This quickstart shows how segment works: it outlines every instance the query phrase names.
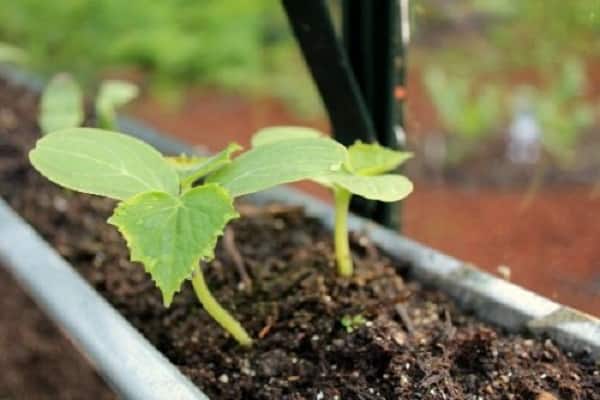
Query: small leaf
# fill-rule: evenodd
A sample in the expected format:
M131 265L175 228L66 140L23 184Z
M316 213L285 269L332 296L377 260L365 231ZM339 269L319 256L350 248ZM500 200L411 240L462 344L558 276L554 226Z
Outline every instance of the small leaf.
M176 170L180 176L184 176L188 174L192 170L210 158L208 157L200 156L183 154L183 153L177 156L166 156L164 157L168 164L172 166Z
M352 316L347 314L342 317L340 321L341 325L345 328L348 333L351 333L358 328L367 323L367 320L360 314Z
M133 100L138 96L139 90L137 86L129 82L116 80L107 80L102 83L96 101L96 111L99 127L106 129L116 129L116 110Z
M53 182L67 188L86 193L100 195L117 199L125 199L142 192L153 191L162 191L176 196L179 191L179 181L175 171L153 147L139 140L127 135L91 128L72 128L53 133L40 139L29 155L30 161L39 172Z
M326 175L315 180L320 183L328 186L335 185L341 186L352 193L368 199L389 202L397 201L403 199L411 193L413 189L413 184L405 177L400 175L392 174L373 176L364 176L354 175L341 171Z
M413 156L408 152L397 151L387 148L375 143L368 144L358 141L348 148L349 160L349 169L359 175L378 175L392 170Z
M131 253L132 261L141 262L163 294L164 305L168 306L184 281L189 279L201 260L208 260L214 258L214 248L218 239L227 223L238 216L233 206L233 200L225 190L217 185L205 185L189 190L180 197L161 192L148 192L139 194L119 204L108 222L116 226L125 238Z
M82 124L84 119L83 100L83 96L79 86L68 74L59 74L52 79L46 87L42 95L40 108L39 123L43 133L46 134L62 129L78 127Z
M229 164L208 177L206 181L218 183L225 187L234 197L263 190L277 185L320 176L340 168L347 155L345 148L334 140L323 138L306 138L272 142L256 147L244 153Z
M290 126L280 126L276 127L271 127L263 129L254 134L251 140L252 147L255 147L283 140L314 138L323 137L323 134L317 130L311 128Z
M199 179L231 163L231 155L234 153L243 149L238 143L230 143L225 149L211 157L207 158L203 162L199 162L194 165L190 165L185 171L178 170L181 180L182 187L189 186Z

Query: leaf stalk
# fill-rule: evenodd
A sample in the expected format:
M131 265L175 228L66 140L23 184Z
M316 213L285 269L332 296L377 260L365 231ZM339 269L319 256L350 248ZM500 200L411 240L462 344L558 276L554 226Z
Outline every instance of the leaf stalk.
M206 284L201 267L199 266L193 276L192 281L193 287L198 299L206 311L219 325L233 336L237 340L239 344L245 347L248 347L252 345L252 339L242 326L227 310L223 308L213 296Z

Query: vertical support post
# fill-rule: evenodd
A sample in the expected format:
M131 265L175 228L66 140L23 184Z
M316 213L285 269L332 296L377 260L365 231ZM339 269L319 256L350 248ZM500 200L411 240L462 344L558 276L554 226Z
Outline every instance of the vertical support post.
M404 47L399 35L400 7L397 0L379 0L375 1L357 0L343 0L343 32L344 44L355 76L374 125L377 141L384 146L397 149L399 145L396 133L396 123L403 125L402 112L395 99L396 85L404 85ZM368 202L358 198L353 201L351 208L387 226L399 227L399 203Z
M359 139L370 143L375 140L375 131L366 106L363 101L360 89L355 79L348 59L337 38L333 24L325 0L281 0L284 8L304 56L327 110L336 139L346 146Z
M404 49L402 41L398 39L401 6L397 3L408 0L342 0L344 48L340 45L325 0L281 0L284 8L327 110L330 118L335 138L347 146L358 140L366 142L378 142L386 147L399 148L396 132L396 123L403 125L401 105L395 103L396 83L404 85ZM352 211L390 227L399 225L399 204L379 203L355 197L352 201L351 207Z

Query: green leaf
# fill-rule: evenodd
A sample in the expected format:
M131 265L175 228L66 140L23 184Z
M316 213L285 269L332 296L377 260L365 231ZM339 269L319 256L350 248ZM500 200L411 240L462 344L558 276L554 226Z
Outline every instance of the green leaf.
M349 169L359 175L378 175L392 170L413 156L408 152L397 151L387 148L375 143L368 144L358 141L348 148L349 160Z
M176 196L179 191L179 181L175 171L153 147L139 140L127 135L91 128L72 128L53 133L40 139L29 155L30 161L39 172L53 182L67 188L86 193L100 195L117 199L125 199L142 192L153 191L162 191Z
M348 333L351 333L358 328L367 323L367 320L361 314L357 314L353 316L347 314L342 317L340 321L342 325Z
M280 126L276 127L271 127L263 129L254 134L251 140L252 147L255 147L279 141L286 140L306 138L318 138L323 136L323 134L317 130L311 128L290 126Z
M112 80L102 82L95 104L99 127L106 129L116 129L116 110L133 100L138 96L139 90L136 85L125 81Z
M389 202L397 201L403 199L411 193L413 189L413 184L405 177L400 175L392 174L373 176L364 176L354 175L341 171L326 175L314 180L320 183L329 186L336 185L344 188L352 193L368 199Z
M58 74L47 85L42 95L40 108L39 123L43 133L47 134L58 130L80 126L84 122L83 96L79 86L68 74Z
M131 253L131 259L142 263L163 294L163 302L168 306L184 281L190 278L199 261L212 259L217 239L229 221L238 216L233 205L233 200L225 190L217 185L205 185L189 190L180 197L161 192L148 192L139 194L119 204L108 222L116 226L125 238Z
M9 43L0 42L0 63L8 63L17 64L21 65L26 63L28 57L26 52L22 49L18 47L8 44Z
M178 172L181 179L181 185L184 187L189 186L199 179L231 163L231 155L234 153L243 149L238 143L231 143L223 150L215 155L193 165L190 165L184 170L179 169Z
M263 190L277 185L320 176L340 168L347 155L345 148L334 140L323 138L305 138L273 142L256 147L242 154L230 164L208 176L207 181L218 183L225 187L234 197Z

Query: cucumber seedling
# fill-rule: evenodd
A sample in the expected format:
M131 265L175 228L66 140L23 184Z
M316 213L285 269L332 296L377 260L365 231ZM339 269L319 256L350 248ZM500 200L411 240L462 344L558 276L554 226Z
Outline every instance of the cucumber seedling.
M209 315L236 339L242 345L249 346L253 340L242 326L212 295L204 279L200 262L212 260L217 239L231 220L238 217L233 201L238 196L263 190L276 185L304 179L309 179L340 168L346 157L346 149L333 140L322 138L298 138L256 147L234 158L233 154L242 148L234 143L213 157L184 157L166 158L148 144L124 134L92 128L73 128L51 133L38 140L29 157L33 166L51 181L66 188L85 193L108 197L119 201L108 222L116 227L126 240L132 260L141 262L162 293L164 305L168 306L184 281L191 279L197 297Z
M41 130L45 134L63 129L78 127L83 124L85 116L83 92L75 80L68 74L62 73L53 77L47 85L42 95L38 120ZM117 120L116 110L136 98L138 94L137 86L128 82L116 80L106 80L101 83L94 103L96 119L96 125L100 128L111 130L117 130Z
M367 321L362 314L357 314L353 315L345 314L340 320L341 325L344 327L347 333L351 333L367 323Z
M335 205L334 244L339 276L348 277L353 275L353 265L349 245L347 221L350 201L353 194L372 200L387 202L393 202L403 199L412 192L413 185L407 178L401 175L388 173L396 168L412 156L411 153L393 150L383 147L378 144L368 144L358 141L347 148L347 156L341 168L335 171L328 171L321 176L312 178L316 182L327 187L332 191ZM277 142L295 140L299 138L318 138L323 136L320 132L309 128L281 127L275 127L262 130L253 137L252 142L254 147Z

